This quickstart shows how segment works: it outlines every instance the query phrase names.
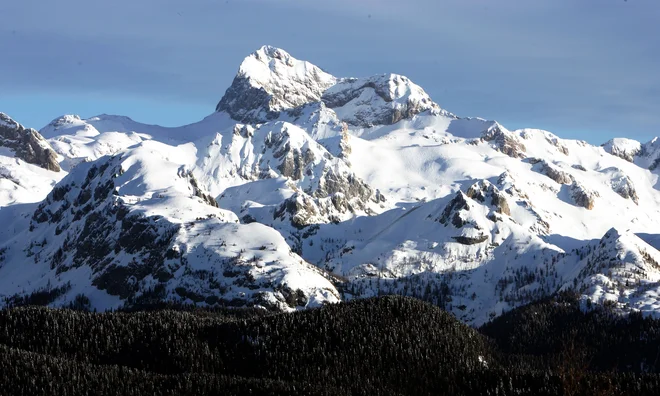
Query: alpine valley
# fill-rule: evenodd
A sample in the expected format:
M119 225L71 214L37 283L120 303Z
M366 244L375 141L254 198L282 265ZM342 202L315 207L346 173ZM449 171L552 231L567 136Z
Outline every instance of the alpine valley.
M622 138L597 146L534 129L510 130L496 121L459 117L442 108L407 77L391 74L360 78L338 78L277 48L265 46L246 57L214 113L194 124L173 128L141 124L123 116L102 115L86 119L66 114L37 131L27 128L0 112L0 305L40 304L55 307L83 304L92 309L106 310L166 302L229 307L256 306L275 311L290 311L383 294L412 296L437 304L470 325L478 326L511 309L566 291L578 293L582 306L606 305L623 314L636 311L660 318L660 140L644 143Z

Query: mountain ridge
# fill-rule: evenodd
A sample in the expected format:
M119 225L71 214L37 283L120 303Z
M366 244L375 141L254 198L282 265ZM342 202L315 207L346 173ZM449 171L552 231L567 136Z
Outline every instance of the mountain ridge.
M414 295L435 302L470 324L478 325L508 310L567 289L579 290L584 302L613 304L621 313L638 311L660 317L660 287L653 264L656 250L634 234L653 240L660 220L660 201L657 139L644 144L617 138L599 147L536 129L509 130L496 121L459 117L439 107L422 89L404 76L388 74L362 78L338 78L277 48L265 46L248 56L214 112L198 123L172 128L141 124L123 116L61 116L40 130L57 159L62 172L45 171L51 183L25 198L4 201L1 216L12 228L0 233L0 295L15 302L33 293L57 290L49 305L66 305L82 292L100 309L133 304L146 299L193 302L204 305L254 305L277 310L291 310L382 294ZM21 181L29 164L19 165ZM0 193L8 194L9 188L0 183ZM2 161L13 162L12 156L0 156Z

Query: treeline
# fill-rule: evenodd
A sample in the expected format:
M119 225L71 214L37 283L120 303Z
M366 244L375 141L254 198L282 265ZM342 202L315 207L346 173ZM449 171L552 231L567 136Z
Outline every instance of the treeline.
M658 394L660 379L647 350L657 344L657 321L638 318L644 331L625 336L625 323L604 313L582 322L592 324L581 327L580 312L575 302L548 301L510 313L477 331L463 324L441 309L415 299L400 297L381 297L288 314L263 313L257 310L190 310L154 309L138 312L94 313L33 307L12 308L0 312L0 394L50 395L201 394L419 395L432 394L462 395L481 394L501 395L526 394L546 395L577 394ZM615 354L627 348L640 348L645 364L628 367L627 361L634 362L638 355L614 356L603 365L589 362L602 358L608 350ZM623 330L601 341L579 342L619 327ZM574 315L572 332L562 315ZM632 342L636 336L649 337L645 342ZM616 369L611 369L609 362L617 362Z

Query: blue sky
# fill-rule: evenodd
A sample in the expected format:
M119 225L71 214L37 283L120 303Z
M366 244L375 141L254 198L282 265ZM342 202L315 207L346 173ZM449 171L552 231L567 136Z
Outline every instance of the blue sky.
M337 76L363 76L388 72L404 74L423 87L439 105L461 116L476 116L498 120L509 128L532 127L550 130L561 136L582 139L599 144L612 137L623 136L645 141L660 133L660 1L654 0L343 0L113 0L8 0L0 3L0 54L0 109L28 126L40 128L59 115L72 113L87 117L103 113L127 115L141 122L176 125L194 122L211 113L235 74L242 59L264 43L280 47L300 59L306 59Z

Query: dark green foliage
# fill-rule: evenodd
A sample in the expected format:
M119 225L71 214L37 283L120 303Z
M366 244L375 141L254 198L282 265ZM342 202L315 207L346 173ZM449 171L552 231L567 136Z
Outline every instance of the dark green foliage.
M68 283L60 287L53 288L49 286L37 290L28 295L23 295L17 294L11 297L5 298L4 305L8 307L13 307L28 306L32 305L37 306L46 306L54 302L59 297L67 293L71 288L71 284Z
M519 320L535 322L536 315L519 309L483 328L492 339L461 323L441 309L415 299L399 297L382 297L287 314L276 314L257 309L223 309L203 310L189 306L167 305L132 307L142 312L93 313L30 307L0 311L0 382L6 394L65 394L70 395L177 394L370 395L421 395L524 394L547 395L589 394L655 394L660 387L659 375L650 373L602 371L596 366L582 366L580 347L562 348L562 340L548 340L563 332L553 324L565 320L565 315L580 315L579 311L554 311L541 303L536 309L544 312L539 322L528 325ZM651 329L659 326L657 321L632 318L650 339L640 343L625 344L633 348L655 346ZM607 330L625 323L603 316L593 327ZM612 336L607 348L618 348L621 337ZM630 340L642 334L634 330ZM538 332L539 337L530 336L527 331ZM78 303L83 306L86 300L81 296Z
M90 311L91 309L91 302L88 297L83 294L77 294L72 302L69 303L68 308L73 310L82 311Z
M538 358L541 365L551 365L570 355L573 362L593 371L629 371L639 373L660 373L660 321L644 318L639 314L633 313L627 316L619 316L606 307L598 306L587 312L581 310L576 296L565 294L560 296L531 304L509 312L482 327L481 332L495 340L502 351L508 354L525 354Z

